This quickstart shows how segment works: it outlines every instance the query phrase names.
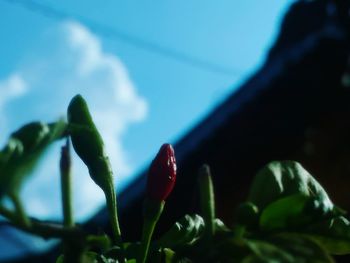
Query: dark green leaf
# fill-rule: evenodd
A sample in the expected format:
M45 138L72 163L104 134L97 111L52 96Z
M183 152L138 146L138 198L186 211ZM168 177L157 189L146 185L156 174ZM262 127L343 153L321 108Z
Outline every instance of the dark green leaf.
M194 262L241 262L242 259L252 252L251 251L247 244L246 240L239 237L237 237L230 235L232 236L220 237L219 239L213 240L213 242L208 244L209 246L203 249L199 245L196 257L200 259L199 261L197 260Z
M272 262L285 263L331 263L334 261L323 248L315 242L310 239L297 234L284 233L276 235L265 240L247 240L247 243L252 253L247 255L242 262L246 263L253 262L255 263L260 262L264 262L268 263Z
M333 205L324 189L300 164L294 161L276 161L270 163L260 170L254 179L249 194L248 200L257 205L260 210L264 209L269 204L281 198L289 195L298 194L317 198L322 201L322 205L330 210L333 208Z
M249 240L248 239L247 244L253 254L248 255L243 261L244 262L266 262L271 263L269 262L289 263L293 263L295 262L295 258L289 253L283 249L271 243L259 240Z
M221 232L231 232L231 231L224 223L224 222L217 218L215 219L214 220L215 231L216 233Z
M124 250L123 253L125 253L125 257L130 259L132 258L136 258L140 251L140 243L138 242L134 243L123 243L124 248L122 249ZM121 251L117 252L120 253L120 252Z
M309 215L303 213L305 205L308 203L309 197L302 194L295 194L277 200L269 204L262 212L259 223L262 230L270 230L283 229L291 226L295 226L303 224L310 221L311 219Z
M166 248L164 249L163 250L164 263L172 263L174 259L175 252L173 250Z
M65 256L61 255L56 259L56 263L63 263L64 261L64 257Z
M321 223L316 224L308 227L304 230L307 236L313 239L326 248L331 254L339 255L350 254L350 222L344 217L340 216L340 217L329 219Z
M159 240L155 242L156 245L162 247L167 247L172 248L178 246L189 244L193 243L200 237L203 232L204 228L204 223L203 218L198 215L194 214L195 215L186 215L172 226L169 231L164 234Z
M65 132L66 124L63 120L50 124L44 124L40 122L35 122L25 125L11 135L7 143L1 152L0 157L0 198L3 194L11 192L19 191L23 180L30 174L49 145L56 140L61 138Z
M105 234L103 235L89 235L87 238L87 242L90 247L97 248L101 250L101 251L105 251L109 249L111 246L111 239Z
M88 251L84 253L83 256L82 262L85 263L97 263L99 258L100 258L99 254L96 253L91 251Z
M332 263L333 260L324 248L317 243L313 240L307 237L298 234L292 233L282 233L272 237L267 240L282 249L286 251L293 256L295 262L324 263Z
M244 202L246 203L242 203L237 207L236 212L236 222L240 225L242 225L248 228L255 228L258 226L259 222L259 210L257 206L250 202Z

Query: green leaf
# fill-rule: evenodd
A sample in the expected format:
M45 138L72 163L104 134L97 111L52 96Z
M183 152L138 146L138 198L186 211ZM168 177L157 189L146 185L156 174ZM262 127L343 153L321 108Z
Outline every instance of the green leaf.
M340 255L350 254L350 223L347 219L340 215L339 217L327 220L321 223L315 224L308 227L302 230L307 237L311 238L326 248L331 254Z
M107 259L103 258L102 259L100 255L96 253L91 251L88 251L84 253L82 257L82 263L96 263L101 262L106 263L113 263L110 261L102 261ZM57 258L56 263L64 263L64 255L61 255Z
M200 237L203 232L204 228L204 222L203 218L196 214L192 215L186 215L173 225L168 232L165 233L159 240L155 241L155 245L162 247L166 247L171 248L184 245L190 244L196 241Z
M217 219L214 219L215 232L218 233L222 233L231 232L231 230L225 225L223 221L222 222L219 218L215 218Z
M267 205L283 197L295 194L300 194L317 198L322 202L322 206L332 209L333 205L324 189L298 162L292 161L276 161L270 163L259 171L253 181L249 194L248 200L258 206L259 210L263 210Z
M24 180L33 170L47 148L51 144L56 140L61 138L64 134L66 127L66 123L62 120L50 124L46 124L39 122L33 122L25 125L11 135L7 143L1 152L0 157L0 197L11 192L18 192Z
M326 263L330 263L334 262L333 260L326 250L320 244L309 238L299 234L293 233L282 233L274 236L268 239L267 240L282 249L286 251L293 256L295 262L302 262L319 263L321 262Z
M175 258L175 252L172 250L168 248L165 248L162 250L164 259L164 263L171 263L175 261L173 261Z
M99 258L100 258L100 255L95 252L89 251L88 251L84 253L82 258L82 262L85 263L97 263Z
M117 262L123 262L128 258L135 258L138 252L138 246L135 246L135 243L123 243L123 248L122 248L118 246L114 246L107 250L103 255L106 258L110 258L120 260Z
M65 256L61 255L57 258L56 263L64 263L64 257Z
M7 143L0 153L0 171L4 169L5 166L10 159L12 156L12 158L20 156L23 152L23 145L18 139L12 138L10 137Z
M194 262L232 262L232 259L234 259L234 262L239 262L251 252L250 248L248 247L246 239L231 235L225 235L215 239L210 243L206 244L200 243L199 242L196 248L196 253L191 252L194 256ZM191 250L191 248L188 249Z
M110 238L105 234L101 235L89 235L87 238L87 242L90 247L98 248L104 251L108 250L111 246L112 243Z
M246 203L242 203L237 207L235 215L236 217L236 222L240 225L244 226L250 229L254 229L258 226L259 222L259 210L257 206L250 202L244 202Z
M141 244L139 243L141 242L138 242L134 243L124 243L124 249L125 257L128 258L136 258L139 253Z
M293 263L295 262L294 258L291 254L275 245L271 243L265 241L257 240L247 240L246 242L248 246L253 254L249 254L246 258L244 258L242 262L270 262L289 263Z
M272 262L285 263L302 263L306 262L311 263L332 263L333 260L324 248L317 243L310 239L301 235L292 233L283 233L261 240L246 240L248 246L251 250L252 254L249 254L241 261L245 263L251 263L264 262L268 263Z
M303 213L305 206L309 200L309 197L302 194L295 194L277 200L269 204L262 212L259 223L262 230L270 230L283 229L292 226L297 226L305 223L310 221L311 217L307 214Z

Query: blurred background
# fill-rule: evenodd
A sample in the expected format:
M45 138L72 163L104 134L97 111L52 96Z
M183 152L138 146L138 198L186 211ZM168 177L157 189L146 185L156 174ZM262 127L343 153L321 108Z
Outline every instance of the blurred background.
M227 222L232 221L234 204L244 199L250 181L257 169L270 160L291 158L300 161L309 169L319 175L320 180L337 190L333 179L324 175L336 167L339 174L349 173L350 169L346 163L348 154L344 138L349 125L345 121L348 111L345 85L342 81L346 76L348 48L347 13L348 1L275 1L271 0L221 1L156 1L151 4L141 1L87 1L17 0L0 0L0 116L1 144L5 143L10 132L33 120L53 121L66 114L66 108L71 98L78 92L85 97L104 140L112 163L126 238L135 239L139 233L140 202L144 184L144 171L162 143L169 142L174 144L179 162L179 180L164 216L163 229L185 212L196 210L196 201L193 195L196 170L204 161L212 166L217 193L218 213ZM50 150L26 185L22 194L29 215L42 219L61 220L59 177L58 165L60 142ZM107 216L103 208L104 198L102 192L91 180L84 165L74 155L74 210L77 220L93 230L95 224L106 225ZM47 242L4 226L0 230L0 260L7 260L39 253L55 245L55 241ZM335 198L347 206L344 195ZM326 167L331 155L335 161ZM339 166L340 158L344 166Z

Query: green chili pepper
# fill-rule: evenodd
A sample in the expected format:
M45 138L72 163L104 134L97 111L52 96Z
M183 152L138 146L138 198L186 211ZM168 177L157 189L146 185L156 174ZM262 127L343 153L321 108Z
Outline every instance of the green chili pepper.
M88 167L92 166L96 160L96 157L101 157L105 156L104 148L104 144L102 138L97 129L93 121L86 102L81 95L76 95L71 101L68 107L68 118L70 135L72 139L72 142L74 149L79 156ZM104 181L94 175L91 175L93 180L98 184Z
M103 190L106 198L107 205L111 219L112 227L115 237L115 241L120 244L121 242L121 236L117 214L117 209L116 196L114 188L113 175L109 160L105 153L103 140L94 123L90 113L86 102L81 95L76 95L71 101L68 107L68 113L69 131L73 147L75 151L89 169L89 173L94 182Z
M93 121L86 102L81 95L76 95L71 101L68 107L68 113L69 129L73 147L76 152L88 168L91 177L97 185L99 185L104 191L108 189L113 182L112 171L109 160L105 153L103 140L96 127Z

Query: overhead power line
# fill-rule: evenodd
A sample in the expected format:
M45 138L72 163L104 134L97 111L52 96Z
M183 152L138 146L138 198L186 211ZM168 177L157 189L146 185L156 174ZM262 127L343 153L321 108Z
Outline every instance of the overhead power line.
M95 32L106 37L119 40L141 49L178 61L191 66L223 75L235 76L243 74L242 70L234 69L223 66L204 59L187 54L168 47L163 46L153 42L145 40L136 36L127 33L110 26L98 22L86 17L73 15L69 14L64 11L55 8L32 0L2 0L12 4L17 4L33 12L49 18L58 20L65 19L73 19L81 22Z

